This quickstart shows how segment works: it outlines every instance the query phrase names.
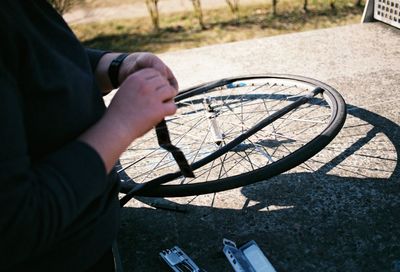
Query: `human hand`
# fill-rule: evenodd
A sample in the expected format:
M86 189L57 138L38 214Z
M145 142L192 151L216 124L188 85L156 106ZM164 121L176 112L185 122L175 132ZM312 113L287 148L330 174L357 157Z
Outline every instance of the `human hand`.
M125 81L129 76L142 69L151 68L157 71L169 82L171 86L178 90L178 83L174 75L169 67L158 57L151 53L143 52L135 53L131 54L125 58L120 68L118 78L121 83Z
M172 75L172 83L165 75L169 71L168 67L164 66L164 75L158 69L152 68L142 68L127 75L111 102L106 113L107 116L111 116L115 121L120 123L122 128L124 126L125 133L129 134L132 140L143 135L163 119L165 116L174 114L177 109L173 99L179 91L176 89L177 84L173 84L175 78ZM161 64L156 60L153 62L158 65ZM134 67L130 66L132 72Z

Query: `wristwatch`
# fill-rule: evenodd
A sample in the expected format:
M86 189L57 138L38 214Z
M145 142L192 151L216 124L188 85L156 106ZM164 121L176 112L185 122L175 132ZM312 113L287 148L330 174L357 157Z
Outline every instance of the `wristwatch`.
M127 53L123 53L119 55L114 59L113 59L109 66L108 71L108 75L112 85L114 89L119 87L119 81L118 79L120 67L125 58L130 54Z

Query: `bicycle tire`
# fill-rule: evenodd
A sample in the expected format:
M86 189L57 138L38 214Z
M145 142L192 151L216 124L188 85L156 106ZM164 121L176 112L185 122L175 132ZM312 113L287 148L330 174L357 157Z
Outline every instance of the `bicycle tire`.
M252 85L248 82L265 82L264 87L286 87L286 82L295 88L304 89L309 97L310 90L320 89L321 98L312 97L303 108L299 107L294 110L298 111L309 108L323 110L325 114L329 110L329 117L323 127L304 144L275 161L268 163L250 171L231 176L220 176L215 179L197 183L163 184L183 177L178 170L171 173L162 174L149 180L149 185L130 193L131 195L161 197L177 197L212 193L244 186L270 178L286 171L309 159L325 147L338 133L344 124L346 116L346 105L342 97L333 87L314 79L292 75L280 75L270 74L268 75L253 75L228 78L196 86L180 92L175 99L179 109L183 109L188 100L193 105L201 102L199 96L228 89L233 92L237 89L255 87L252 95L254 99L246 97L251 102L263 99L257 90L260 85ZM200 169L231 151L239 154L235 148L230 146L224 149L230 142L226 145L220 146L199 160L189 159L194 170ZM265 93L271 103L276 101L290 105L296 99L305 95L281 94ZM125 181L122 192L126 193L139 184L128 180L131 178L127 174L126 159L123 155L121 159L122 165L120 174ZM228 102L245 104L244 96L238 91L240 102ZM195 112L185 112L184 119L191 114L196 114L202 110L195 108ZM178 120L176 116L167 119L167 123L172 124ZM147 171L139 167L146 164L142 163L132 171ZM229 99L233 100L237 94L233 94ZM226 108L230 107L226 102L222 102ZM257 121L251 128L257 125L261 121ZM175 144L179 147L181 139ZM249 104L248 108L258 104ZM170 128L170 132L174 133L174 128ZM135 150L129 149L131 155ZM165 153L163 159L169 156ZM239 109L243 111L243 105ZM253 149L257 149L255 143ZM147 162L151 161L151 155ZM280 88L285 92L285 88ZM235 147L240 145L236 143Z

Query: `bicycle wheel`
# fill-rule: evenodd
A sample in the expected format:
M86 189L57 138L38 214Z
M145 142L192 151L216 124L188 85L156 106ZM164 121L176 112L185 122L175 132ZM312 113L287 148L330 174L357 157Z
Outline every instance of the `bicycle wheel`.
M178 108L177 114L166 119L172 143L181 149L194 170L196 178L186 178L182 176L171 154L158 146L155 132L152 131L134 142L120 158L120 174L123 181L122 192L126 193L134 187L138 188L132 195L163 197L175 197L204 194L227 190L251 184L274 176L293 168L319 152L337 135L344 123L346 115L345 102L338 92L324 83L308 78L290 75L253 75L224 79L201 85L183 91L175 98Z

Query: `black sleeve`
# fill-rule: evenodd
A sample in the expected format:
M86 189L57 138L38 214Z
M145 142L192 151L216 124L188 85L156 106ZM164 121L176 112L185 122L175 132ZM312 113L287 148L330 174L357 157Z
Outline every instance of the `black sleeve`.
M92 71L96 71L95 70L100 59L104 54L109 53L108 51L99 50L97 49L85 48L87 54L91 65Z
M21 99L18 90L18 86L15 80L0 58L0 128L0 247L0 267L7 269L7 266L14 264L33 256L37 256L47 250L61 238L71 224L76 224L77 219L94 200L102 195L104 189L108 186L105 168L101 159L95 150L83 143L75 141L51 154L39 162L33 165L29 156L24 127L24 118Z

